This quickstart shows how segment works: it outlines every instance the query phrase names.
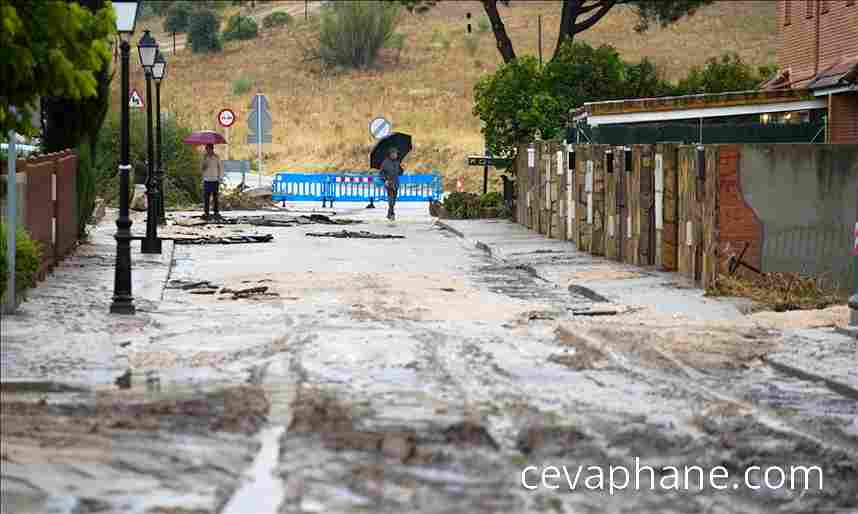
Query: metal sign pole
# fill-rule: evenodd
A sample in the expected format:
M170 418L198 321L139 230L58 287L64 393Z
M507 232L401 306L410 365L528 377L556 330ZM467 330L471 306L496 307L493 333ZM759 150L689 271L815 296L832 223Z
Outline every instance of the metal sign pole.
M15 276L16 264L15 259L16 255L17 209L17 192L16 161L17 157L16 134L13 130L8 132L9 140L7 163L7 224L7 269L8 275L7 286L6 312L11 313L15 311L16 305L16 292Z
M257 130L258 162L258 187L262 188L262 143L263 139L262 126L262 103L261 101L262 97L259 92L257 95Z
M230 138L229 134L230 132L230 128L228 125L226 128L225 126L226 138L226 160L230 160Z

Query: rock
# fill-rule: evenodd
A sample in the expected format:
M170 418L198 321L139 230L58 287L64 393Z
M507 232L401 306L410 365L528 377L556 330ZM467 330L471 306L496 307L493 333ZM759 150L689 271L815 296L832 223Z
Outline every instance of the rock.
M382 454L387 457L396 459L403 463L411 456L415 449L416 445L416 441L413 434L406 433L398 434L394 433L385 435L382 441L381 448Z

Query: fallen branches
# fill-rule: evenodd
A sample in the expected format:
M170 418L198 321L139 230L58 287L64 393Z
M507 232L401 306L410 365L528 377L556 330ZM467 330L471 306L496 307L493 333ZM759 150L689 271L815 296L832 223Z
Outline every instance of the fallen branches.
M193 238L177 238L173 239L175 244L183 244L187 245L192 244L202 245L207 244L238 244L261 243L271 242L274 235L268 234L263 235L248 235L226 236L222 237L218 236L205 236Z
M316 237L349 238L376 239L404 239L406 236L399 235L371 233L367 231L353 231L343 230L338 232L310 233L306 233L305 236Z

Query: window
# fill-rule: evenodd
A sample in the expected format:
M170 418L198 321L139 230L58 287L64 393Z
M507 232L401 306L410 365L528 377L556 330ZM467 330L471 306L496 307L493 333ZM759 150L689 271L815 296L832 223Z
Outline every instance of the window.
M791 24L791 0L783 0L784 2L784 26L787 26Z
M806 0L806 18L811 19L809 18L813 18L813 10L816 3L816 0Z

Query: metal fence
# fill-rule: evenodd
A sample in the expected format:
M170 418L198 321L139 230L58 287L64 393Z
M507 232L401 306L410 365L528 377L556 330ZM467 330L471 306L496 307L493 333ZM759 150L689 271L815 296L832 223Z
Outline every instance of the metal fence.
M387 192L379 175L359 172L325 173L312 173L308 174L283 172L276 175L272 187L272 200L277 201L322 201L323 203L339 201L383 201L387 199ZM401 175L397 201L426 201L439 200L443 191L443 180L439 173L432 174Z

